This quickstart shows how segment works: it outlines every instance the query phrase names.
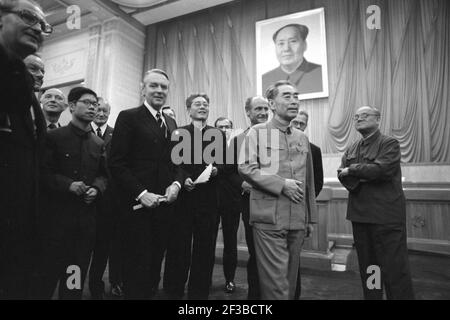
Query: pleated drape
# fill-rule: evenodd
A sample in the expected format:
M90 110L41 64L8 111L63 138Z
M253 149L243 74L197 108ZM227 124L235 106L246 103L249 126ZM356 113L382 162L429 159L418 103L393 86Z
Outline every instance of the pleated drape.
M300 106L310 112L310 124L307 132L313 142L319 145L324 153L342 153L359 135L353 127L352 115L356 109L363 105L373 105L380 109L382 116L381 131L396 137L401 143L402 161L410 163L450 163L450 112L449 108L450 64L450 2L446 0L297 0L241 0L150 26L147 35L157 38L147 42L147 67L157 67L165 69L171 76L171 89L168 103L176 110L180 126L188 122L184 101L190 92L205 92L211 97L210 124L219 116L227 116L233 120L236 128L246 128L248 124L244 110L245 98L256 94L255 27L257 21L324 6L327 37L329 97L302 101ZM381 10L381 30L369 30L365 24L369 16L366 11L370 5L378 5Z

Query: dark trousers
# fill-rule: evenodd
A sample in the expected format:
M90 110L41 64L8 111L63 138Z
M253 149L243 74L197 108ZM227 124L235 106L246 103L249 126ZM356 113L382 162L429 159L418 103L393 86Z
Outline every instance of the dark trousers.
M82 298L82 292L95 240L95 217L86 217L76 218L72 217L63 225L57 226L46 235L44 231L36 278L33 280L32 291L32 297L36 299L51 299L51 298L59 280L59 289L58 293L59 299L66 300L78 300ZM70 269L69 266L75 266L79 268L80 284L80 288L71 288L67 285L75 282L73 279L77 273Z
M185 207L181 204L177 211L177 216L174 221L166 257L164 277L164 289L170 298L175 299L181 299L184 294L184 289L186 281L188 280L188 299L204 300L208 299L209 292L214 264L215 254L215 233L217 214L217 209L210 206L202 207L201 206L195 207L192 205Z
M408 252L406 238L406 227L403 225L384 225L361 223L352 222L353 229L354 243L357 253L364 295L364 298L368 300L378 300L383 298L383 286L385 290L387 299L414 299L411 277L408 258ZM377 266L381 269L381 289L370 289L367 285L367 281L374 271L367 273L368 267L372 265Z
M223 266L224 274L226 282L234 281L235 273L237 265L237 234L239 226L240 218L240 213L238 207L219 208L219 214L220 218L217 219L216 228L216 239L219 228L220 220L222 225L223 245L224 245L223 252Z
M173 210L171 205L163 204L155 209L141 209L137 211L130 212L126 218L123 239L124 239L123 266L123 275L124 293L125 299L151 299L154 295L159 285L162 262L167 246L168 234L172 234L176 231L169 229L169 223L173 218L172 216Z
M93 296L98 296L104 293L105 284L102 280L103 276L108 261L109 259L109 281L111 285L122 284L122 259L121 255L123 251L121 247L123 243L121 228L120 213L117 206L108 205L111 203L116 203L112 198L106 199L110 203L103 203L98 206L96 226L96 238L89 275L89 287L90 291Z
M260 290L258 274L254 241L252 227L249 223L249 196L245 194L242 198L242 219L244 224L246 241L249 255L249 259L247 263L248 298L250 300L260 300Z
M18 228L8 226L7 221L0 221L0 299L8 299L21 300L29 298L29 290L35 255L35 239L33 235L33 229L31 225L25 226L25 225Z

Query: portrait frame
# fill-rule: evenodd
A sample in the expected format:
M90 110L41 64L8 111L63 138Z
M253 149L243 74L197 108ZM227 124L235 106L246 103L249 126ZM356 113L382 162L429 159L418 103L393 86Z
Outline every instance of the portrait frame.
M315 81L309 83L320 83L320 79L317 75L321 75L321 88L319 85L311 84L312 88L303 89L299 89L299 100L303 100L319 98L325 98L329 96L327 56L325 17L325 12L324 8L318 8L316 9L308 10L256 22L256 64L257 94L264 95L265 91L263 81L263 77L265 77L264 83L272 83L273 81L268 82L269 74L273 74L276 69L281 70L277 56L274 42L272 38L275 32L284 26L291 24L300 24L308 27L309 33L306 39L307 48L304 53L304 57L311 66L315 66L314 77ZM308 77L309 68L306 73L305 78L302 71L297 73L302 75L298 76L299 82L306 79L309 80ZM286 79L276 79L278 80L287 80ZM321 66L321 72L318 70Z

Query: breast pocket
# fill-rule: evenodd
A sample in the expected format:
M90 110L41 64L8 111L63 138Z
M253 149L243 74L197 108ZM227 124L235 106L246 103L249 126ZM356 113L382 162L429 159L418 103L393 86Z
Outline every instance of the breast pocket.
M346 158L346 167L348 167L352 164L353 164L357 163L357 159L356 154L349 154Z

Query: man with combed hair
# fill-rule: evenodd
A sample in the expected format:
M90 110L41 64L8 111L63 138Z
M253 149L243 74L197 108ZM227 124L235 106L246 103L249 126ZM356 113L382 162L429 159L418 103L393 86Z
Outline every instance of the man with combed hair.
M250 219L253 229L261 295L262 300L293 300L294 298L300 261L300 253L304 238L311 226L316 220L316 209L313 170L308 138L299 129L289 127L291 120L297 116L299 107L298 92L294 85L287 81L279 81L268 88L266 95L274 117L269 122L253 126L249 131L246 138L247 149L243 158L243 162L239 164L239 171L245 181L252 185L250 196Z
M39 104L34 94L34 82L23 61L27 56L36 52L43 42L43 35L51 32L51 27L46 23L42 9L34 1L24 0L0 0L0 139L0 299L23 299L28 297L29 287L36 242L35 235L35 227L38 214L39 182L39 167L45 133L45 121Z
M400 163L401 159L400 146L397 140L381 133L379 129L380 121L380 113L377 109L370 106L363 106L357 110L353 118L356 130L361 134L362 138L350 145L343 155L341 165L338 171L338 178L349 192L347 211L347 219L352 222L354 242L357 253L364 295L364 299L383 299L383 286L388 299L414 299L408 256L406 226L406 211L405 198L402 187ZM368 269L372 266L377 266L381 272L381 288L369 288L367 282L368 278L373 272Z
M161 108L165 104L169 88L169 78L163 70L153 69L146 72L143 81L142 92L145 98L144 103L139 107L122 111L117 118L109 158L109 166L114 181L118 187L118 191L127 210L124 225L124 264L123 269L124 295L126 299L147 299L153 297L160 280L161 265L167 245L168 238L172 231L168 228L173 215L173 205L184 182L183 174L180 168L171 161L171 153L173 144L170 138L172 133L177 127L175 120L161 112Z

